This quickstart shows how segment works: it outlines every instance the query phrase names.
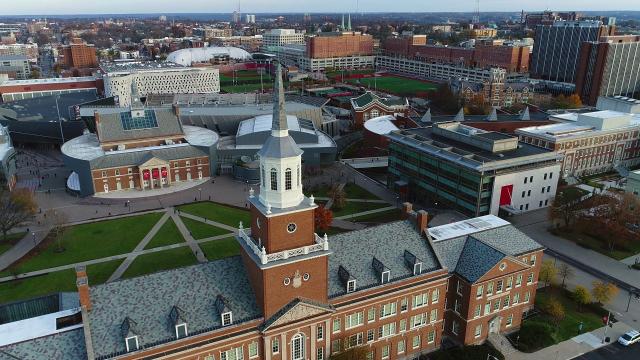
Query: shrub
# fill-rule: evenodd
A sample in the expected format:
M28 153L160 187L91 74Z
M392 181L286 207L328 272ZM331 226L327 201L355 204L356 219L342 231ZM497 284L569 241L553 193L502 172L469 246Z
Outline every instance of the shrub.
M524 352L532 352L537 350L554 344L554 340L552 335L555 331L551 325L546 323L536 322L528 321L530 322L524 322L519 332L519 336L518 349Z

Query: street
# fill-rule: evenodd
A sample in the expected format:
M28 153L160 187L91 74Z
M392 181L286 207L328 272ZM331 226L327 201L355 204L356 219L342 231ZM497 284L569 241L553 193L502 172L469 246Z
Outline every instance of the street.
M640 359L640 344L635 344L628 347L625 347L617 343L617 339L610 339L613 343L594 351L587 353L575 358L576 359L587 360L608 360L612 359L621 360L633 360Z

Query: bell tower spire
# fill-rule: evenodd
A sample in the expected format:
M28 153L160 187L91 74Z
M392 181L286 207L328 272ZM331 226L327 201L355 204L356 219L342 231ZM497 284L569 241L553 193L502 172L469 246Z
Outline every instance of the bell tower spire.
M272 132L272 136L288 136L288 126L285 105L284 88L282 80L282 66L278 62L276 70L275 82L273 98L273 109Z

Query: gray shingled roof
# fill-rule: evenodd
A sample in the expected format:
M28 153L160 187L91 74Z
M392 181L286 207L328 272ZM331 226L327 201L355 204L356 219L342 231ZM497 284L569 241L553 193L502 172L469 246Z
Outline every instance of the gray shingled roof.
M472 283L476 281L486 273L505 257L505 254L486 244L476 239L472 236L468 236L457 263L455 270L456 273Z
M422 237L415 228L414 222L409 220L403 220L378 226L340 234L329 237L329 246L333 253L329 258L328 290L330 297L344 294L346 290L338 275L338 269L340 265L344 266L357 281L357 289L362 289L380 284L380 278L376 273L372 265L374 256L383 263L390 271L392 280L411 276L414 272L404 263L404 251L408 250L423 262L422 269L424 273L442 268L426 238Z
M67 359L78 360L87 359L84 335L83 328L72 330L23 342L10 345L0 348L0 360L13 360L17 359L26 360L59 359Z
M147 109L147 110L155 112L155 115L158 127L153 128L130 130L124 130L120 116L120 113L105 114L101 114L98 126L98 134L101 142L128 140L175 135L183 134L182 124L171 108Z
M122 166L137 165L141 164L153 157L168 161L178 159L208 156L209 154L202 150L194 146L177 146L173 147L169 146L163 148L152 150L125 152L120 152L112 154L106 153L105 155L91 161L89 166L93 169L99 169Z
M258 151L259 156L267 158L286 158L298 156L302 154L303 152L296 143L291 136L288 135L283 137L269 136L259 152Z
M171 323L170 314L173 307L178 305L187 321L189 334L213 330L221 326L221 318L214 305L218 295L223 295L229 302L235 324L260 317L261 313L256 304L254 294L249 282L240 255L202 264L161 272L135 278L99 285L91 288L92 311L88 312L94 349L97 357L106 356L126 350L120 326L127 317L134 321L140 334L139 344L143 347L175 339L175 330Z
M475 238L490 245L507 254L512 256L516 256L536 250L542 249L544 247L512 225L508 225L472 234Z

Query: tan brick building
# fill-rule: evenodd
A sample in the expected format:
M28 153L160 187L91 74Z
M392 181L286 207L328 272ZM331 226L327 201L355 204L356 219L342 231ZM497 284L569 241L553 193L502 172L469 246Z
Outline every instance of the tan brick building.
M62 46L62 63L65 68L95 68L98 66L98 62L95 47L92 45L88 45L79 38L74 38L69 45Z
M428 229L428 214L423 211L415 212L407 202L403 208L406 219L329 237L317 234L313 219L316 206L313 197L303 195L299 169L302 152L288 134L282 84L277 82L275 95L279 100L274 107L272 134L260 151L261 182L259 195L250 190L251 224L240 224L237 239L241 255L187 267L89 287L85 269L78 269L78 285L82 310L82 327L49 337L51 348L44 348L42 338L36 343L22 342L2 349L15 356L34 348L47 356L54 350L64 358L87 357L91 359L136 359L145 358L227 360L324 360L335 354L355 348L363 349L367 359L395 359L412 358L439 348L444 336L465 344L484 342L489 331L502 332L517 328L522 316L533 304L539 265L534 259L541 260L542 247L505 221L492 215ZM500 298L500 308L464 323L466 309L487 300L484 293L477 299L477 289L491 282L495 284L488 299ZM480 323L487 325L478 337L465 335ZM517 301L505 301L506 297L529 292ZM515 281L521 273L523 277L520 286ZM508 287L509 276L514 279Z

